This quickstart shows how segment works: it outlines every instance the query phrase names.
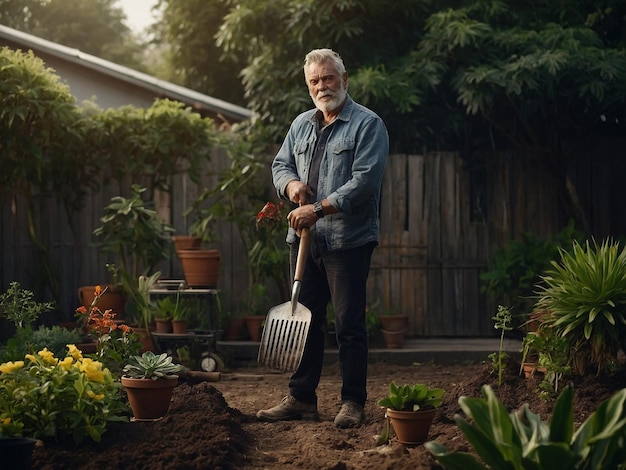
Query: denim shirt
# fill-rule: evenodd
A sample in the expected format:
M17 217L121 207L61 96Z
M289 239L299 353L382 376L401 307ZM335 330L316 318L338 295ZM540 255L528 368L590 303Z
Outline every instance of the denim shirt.
M327 199L339 212L325 216L316 222L311 231L322 252L348 249L379 241L379 208L382 179L389 150L388 133L382 120L374 112L355 102L347 95L345 105L331 126L330 135L320 164L317 201ZM292 123L285 139L272 164L273 183L280 198L287 199L285 192L287 184L294 179L307 182L312 158L318 136L317 108L298 115Z

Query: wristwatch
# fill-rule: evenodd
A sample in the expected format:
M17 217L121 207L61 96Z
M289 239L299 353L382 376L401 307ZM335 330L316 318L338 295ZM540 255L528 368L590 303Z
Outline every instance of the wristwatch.
M320 219L324 217L323 207L321 202L319 201L318 201L314 203L313 208L315 215Z

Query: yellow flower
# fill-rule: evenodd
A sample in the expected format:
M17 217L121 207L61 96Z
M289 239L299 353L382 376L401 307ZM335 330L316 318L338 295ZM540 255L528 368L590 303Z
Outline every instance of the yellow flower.
M30 354L26 354L25 358L32 362L37 362L37 358L34 355Z
M39 355L42 359L44 364L52 365L56 365L58 363L58 359L55 358L53 352L48 350L45 346L44 349L38 352L38 357Z
M88 358L84 358L80 364L79 362L79 370L85 373L89 380L100 383L104 383L104 373L102 369L102 363Z
M77 348L74 344L69 344L65 346L67 346L69 355L73 357L76 361L82 359L82 351Z
M24 361L10 361L0 365L0 372L8 374L11 373L15 372L24 366Z
M62 370L68 371L72 368L73 362L73 358L70 356L66 356L63 360L59 362L59 365Z
M2 425L7 426L11 423L11 418L9 417L7 417L2 420Z
M97 401L104 399L105 395L103 394L97 394L91 390L89 390L85 393L87 393L87 396Z

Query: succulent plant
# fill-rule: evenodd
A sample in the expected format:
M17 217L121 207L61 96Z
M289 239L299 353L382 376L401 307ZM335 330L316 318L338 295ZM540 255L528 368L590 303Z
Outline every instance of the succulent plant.
M165 352L157 356L151 351L147 351L140 355L136 355L131 357L128 364L123 369L124 375L133 378L142 378L156 380L174 375L182 370L182 366L178 364L173 363L173 358Z

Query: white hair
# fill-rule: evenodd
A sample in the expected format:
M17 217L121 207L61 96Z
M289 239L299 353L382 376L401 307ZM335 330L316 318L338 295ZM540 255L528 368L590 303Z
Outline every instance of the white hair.
M307 67L311 64L316 64L323 63L327 61L332 61L339 74L339 75L343 76L346 71L344 63L339 54L331 49L325 48L323 49L315 49L311 51L305 56L304 68L305 76Z

